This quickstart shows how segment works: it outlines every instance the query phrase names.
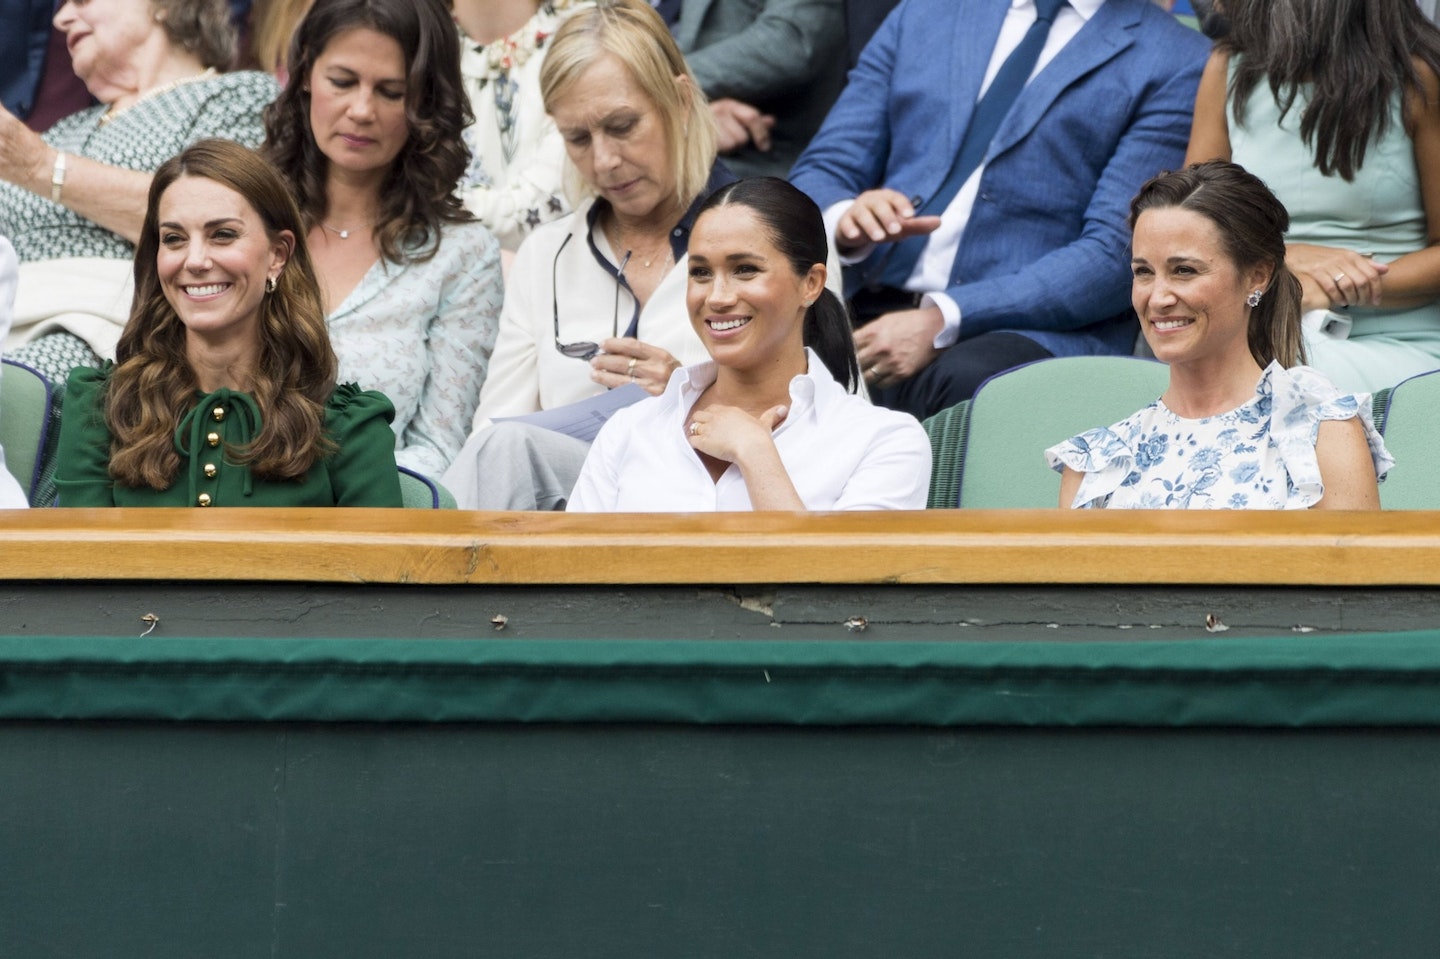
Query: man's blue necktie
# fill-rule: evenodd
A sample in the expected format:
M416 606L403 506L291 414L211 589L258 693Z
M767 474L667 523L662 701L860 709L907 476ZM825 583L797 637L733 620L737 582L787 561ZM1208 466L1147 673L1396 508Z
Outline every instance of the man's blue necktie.
M1036 0L1037 18L1018 45L1005 60L988 88L978 102L949 174L935 193L920 206L916 215L941 215L968 179L981 164L995 134L1029 79L1044 47L1050 28L1059 9L1068 0ZM928 236L916 236L898 243L888 258L881 277L881 285L902 288L912 272L928 240Z

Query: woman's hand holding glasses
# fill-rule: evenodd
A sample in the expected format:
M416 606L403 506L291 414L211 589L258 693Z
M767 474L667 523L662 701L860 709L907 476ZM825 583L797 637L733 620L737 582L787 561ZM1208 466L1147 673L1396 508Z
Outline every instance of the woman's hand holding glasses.
M613 337L605 339L601 346L603 351L590 358L592 380L609 389L633 382L639 385L652 395L658 395L663 392L672 374L681 364L665 350L630 337Z

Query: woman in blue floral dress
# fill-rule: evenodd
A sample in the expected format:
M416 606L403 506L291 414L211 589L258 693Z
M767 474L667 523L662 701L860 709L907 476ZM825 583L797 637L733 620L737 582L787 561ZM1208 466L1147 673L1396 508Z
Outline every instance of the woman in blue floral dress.
M1321 374L1305 366L1300 325L1301 284L1285 265L1286 210L1260 180L1231 162L1211 161L1151 179L1131 203L1133 303L1150 349L1171 368L1169 387L1157 401L1117 424L1084 433L1045 451L1051 466L1062 472L1061 505L1078 508L1379 509L1377 482L1393 463L1374 427L1369 394L1342 394Z

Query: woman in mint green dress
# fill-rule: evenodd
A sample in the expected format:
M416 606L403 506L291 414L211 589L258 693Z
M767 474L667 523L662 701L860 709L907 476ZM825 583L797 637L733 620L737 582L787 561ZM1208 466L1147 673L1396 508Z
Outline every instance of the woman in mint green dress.
M68 381L58 454L57 477L61 506L401 506L390 421L395 411L384 395L335 384L336 368L297 207L279 176L254 152L231 141L200 140L161 166L152 183L135 261L135 297L114 365L77 371Z
M1418 11L1413 0L1225 0L1232 31L1217 46L1200 84L1187 163L1216 158L1232 160L1263 179L1290 211L1286 262L1302 282L1306 350L1311 364L1347 391L1373 391L1440 367L1440 153L1440 31Z

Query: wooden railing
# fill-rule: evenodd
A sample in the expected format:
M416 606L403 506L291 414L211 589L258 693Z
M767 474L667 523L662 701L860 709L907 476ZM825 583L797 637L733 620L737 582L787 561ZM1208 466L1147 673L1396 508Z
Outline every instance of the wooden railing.
M0 512L0 580L137 580L536 585L762 583L865 584L1092 584L1440 586L1440 512L1359 513L962 511L845 514L595 515L356 509L248 509L58 510Z

